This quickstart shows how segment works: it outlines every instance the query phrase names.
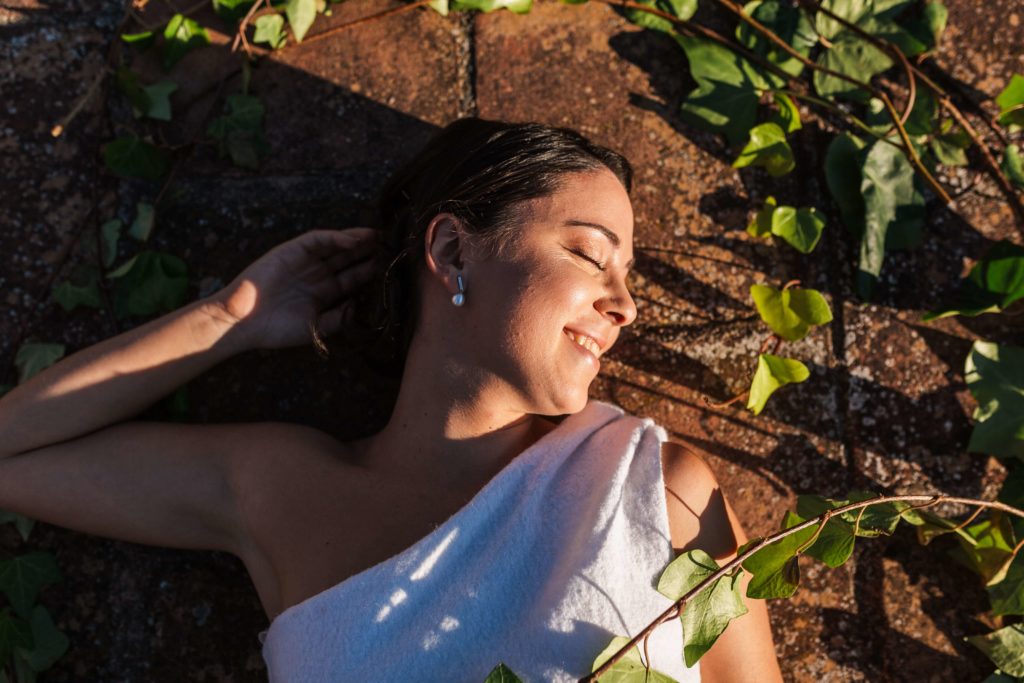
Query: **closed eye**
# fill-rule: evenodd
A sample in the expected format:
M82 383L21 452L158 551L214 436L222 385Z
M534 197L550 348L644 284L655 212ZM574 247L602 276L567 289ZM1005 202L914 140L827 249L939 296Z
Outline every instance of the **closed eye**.
M591 257L581 250L577 249L569 249L569 251L592 263L601 271L605 271L606 267L602 264L596 260Z

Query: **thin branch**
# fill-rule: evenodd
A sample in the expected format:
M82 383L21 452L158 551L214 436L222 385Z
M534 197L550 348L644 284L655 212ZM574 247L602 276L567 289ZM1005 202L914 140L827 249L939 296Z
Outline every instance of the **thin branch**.
M580 679L578 683L594 683L643 639L661 624L680 615L687 603L703 591L711 587L721 578L739 566L748 558L766 546L772 544L815 525L822 524L833 516L879 504L897 502L918 503L909 509L919 509L944 504L958 504L998 510L1024 518L1024 511L1001 502L940 495L906 495L881 497L849 504L828 510L822 514L794 526L753 542L749 548L695 586L661 614L590 675Z
M894 122L905 147L905 152L911 162L945 204L949 205L953 204L953 200L946 191L931 174L923 164L917 154L902 123L899 119L899 115L887 94L880 91L881 99Z

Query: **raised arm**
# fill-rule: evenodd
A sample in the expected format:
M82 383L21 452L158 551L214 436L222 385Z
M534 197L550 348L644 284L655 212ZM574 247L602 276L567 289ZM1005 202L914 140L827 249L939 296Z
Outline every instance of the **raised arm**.
M292 439L308 439L310 430L290 425L183 425L156 423L120 423L221 360L244 349L285 347L309 341L311 321L328 335L343 323L347 298L374 271L375 238L368 227L340 231L314 231L279 246L251 265L221 292L113 338L73 354L0 398L0 507L62 526L115 538L159 545L233 550L239 528L232 485L239 454L252 453L254 444L268 449Z

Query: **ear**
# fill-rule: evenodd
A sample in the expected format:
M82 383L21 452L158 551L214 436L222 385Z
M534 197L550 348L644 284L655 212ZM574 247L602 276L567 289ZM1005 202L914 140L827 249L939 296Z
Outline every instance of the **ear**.
M440 213L431 220L425 232L424 244L426 263L430 272L445 284L450 291L457 292L456 275L464 269L466 256L469 252L468 236L460 219L449 213Z

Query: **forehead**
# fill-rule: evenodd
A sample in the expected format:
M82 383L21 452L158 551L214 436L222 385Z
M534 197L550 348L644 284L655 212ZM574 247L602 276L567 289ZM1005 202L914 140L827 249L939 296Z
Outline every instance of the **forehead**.
M630 199L619 179L608 168L594 171L568 174L563 177L560 189L552 195L533 200L531 208L532 217L535 222L549 228L556 226L567 231L573 230L590 232L602 239L599 232L587 226L596 225L604 227L619 239L610 238L613 243L617 241L624 247L629 247L632 242L634 218Z

